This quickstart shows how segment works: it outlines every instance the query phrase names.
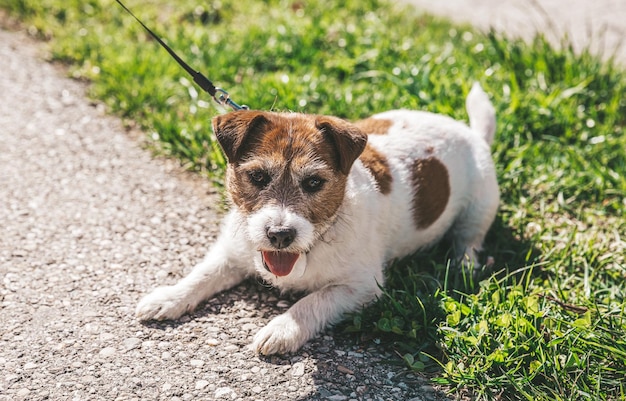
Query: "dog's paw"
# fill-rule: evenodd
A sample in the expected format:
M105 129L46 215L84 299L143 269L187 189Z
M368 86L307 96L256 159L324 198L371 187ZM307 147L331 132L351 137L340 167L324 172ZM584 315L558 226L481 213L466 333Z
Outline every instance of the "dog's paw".
M258 353L265 355L288 353L296 351L308 341L310 336L309 332L301 327L289 314L284 314L275 318L255 335L251 348Z
M160 287L154 290L149 294L142 298L137 306L135 314L138 319L143 321L152 320L160 320L177 319L185 313L192 309L196 305L190 305L186 298L188 294L185 290L177 286Z

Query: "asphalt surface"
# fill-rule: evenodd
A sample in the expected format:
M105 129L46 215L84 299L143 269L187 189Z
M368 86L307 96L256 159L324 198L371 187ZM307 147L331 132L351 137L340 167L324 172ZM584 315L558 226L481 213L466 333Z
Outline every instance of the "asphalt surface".
M626 1L622 0L454 0L439 1L427 0L402 0L415 6L419 9L462 23L468 23L486 31L492 28L513 38L532 39L537 33L541 33L556 46L561 46L563 39L579 52L588 47L592 52L605 58L613 56L620 64L626 64Z
M219 224L219 198L206 180L182 170L174 161L156 159L142 147L140 135L130 135L118 119L106 115L101 106L86 99L83 84L65 78L65 72L45 62L41 44L34 43L21 32L0 32L0 400L216 400L435 400L443 397L427 380L389 362L398 358L375 342L357 343L351 337L329 330L295 354L261 359L246 348L255 332L294 301L252 280L211 300L193 314L176 322L142 325L132 314L139 298L158 285L175 282L190 270L214 238ZM584 41L604 33L604 45L594 50L606 56L609 48L624 38L626 2L619 0L581 1L539 0L535 2L482 0L452 0L445 2L410 0L420 8L486 29L491 26L513 36L530 37L536 32L567 33ZM624 47L616 52L619 60L626 60Z

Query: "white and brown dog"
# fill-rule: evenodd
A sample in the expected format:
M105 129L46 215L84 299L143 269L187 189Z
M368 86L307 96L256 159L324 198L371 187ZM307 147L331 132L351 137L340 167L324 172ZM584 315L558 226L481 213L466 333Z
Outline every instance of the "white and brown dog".
M192 310L201 302L255 274L281 289L309 292L285 313L275 318L255 335L252 346L258 353L269 354L295 351L325 327L373 300L380 292L384 267L388 262L432 245L450 232L457 258L470 265L477 262L477 254L498 209L499 193L490 148L495 129L495 112L486 94L476 83L465 101L471 127L448 117L425 112L402 110L385 112L353 124L334 117L253 111L235 111L213 119L213 129L228 160L227 187L233 206L226 218L219 237L203 261L176 285L158 288L143 298L137 306L136 315L141 320L175 319Z

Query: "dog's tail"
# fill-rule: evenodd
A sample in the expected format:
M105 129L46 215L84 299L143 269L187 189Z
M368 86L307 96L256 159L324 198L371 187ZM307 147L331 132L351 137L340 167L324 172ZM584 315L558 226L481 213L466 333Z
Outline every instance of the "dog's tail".
M473 85L471 90L466 99L466 109L469 115L470 127L473 130L481 134L484 140L490 145L491 145L494 139L496 124L495 110L486 93L484 92L479 83L475 82Z

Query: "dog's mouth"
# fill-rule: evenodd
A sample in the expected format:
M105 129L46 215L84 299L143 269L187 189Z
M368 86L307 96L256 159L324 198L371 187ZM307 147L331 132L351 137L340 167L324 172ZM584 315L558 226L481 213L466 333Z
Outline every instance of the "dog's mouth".
M261 251L263 263L265 268L276 276L281 277L285 276L291 273L301 255L300 253L295 253L272 251Z

